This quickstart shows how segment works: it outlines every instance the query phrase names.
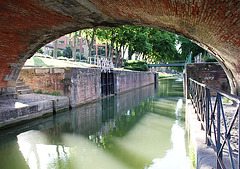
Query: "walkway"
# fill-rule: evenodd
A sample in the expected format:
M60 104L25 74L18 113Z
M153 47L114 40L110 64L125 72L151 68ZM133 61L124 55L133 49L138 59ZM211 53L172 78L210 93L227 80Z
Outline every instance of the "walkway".
M186 123L188 131L190 136L190 140L193 147L194 147L195 155L196 161L195 159L197 169L211 169L216 168L216 158L215 153L212 147L206 145L205 142L205 133L202 129L201 131L201 122L197 120L197 116L193 107L190 100L188 100L190 99L186 100Z

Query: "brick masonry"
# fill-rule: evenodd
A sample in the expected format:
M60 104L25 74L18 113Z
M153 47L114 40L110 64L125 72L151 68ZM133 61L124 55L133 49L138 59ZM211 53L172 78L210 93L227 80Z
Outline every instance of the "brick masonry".
M236 94L240 92L240 40L240 9L240 0L191 0L187 1L175 0L123 0L119 1L107 0L96 0L82 1L76 0L66 1L50 0L52 1L40 0L5 0L0 2L1 17L0 22L0 94L13 93L16 85L16 80L25 61L30 57L43 45L65 34L81 29L93 27L111 27L123 25L128 25L147 26L166 30L186 37L196 42L210 52L213 53L221 64L228 77L232 92Z
M230 88L228 80L226 74L220 65L221 64L215 63L200 63L196 64L187 64L186 69L186 74L187 78L191 78L197 81L205 84L208 86L230 93Z
M70 104L72 107L95 100L100 99L101 97L101 72L99 69L85 68L23 68L19 76L19 79L22 79L29 87L35 91L41 90L43 93L47 92L51 93L55 91L60 93L61 95L68 96L70 100ZM120 71L114 71L114 84L115 82L114 93L116 94L124 92L131 90L154 83L154 73L144 72Z

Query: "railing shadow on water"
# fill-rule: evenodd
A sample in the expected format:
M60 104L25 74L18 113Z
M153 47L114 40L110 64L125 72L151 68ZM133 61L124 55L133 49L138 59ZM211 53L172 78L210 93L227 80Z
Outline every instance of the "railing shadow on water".
M239 114L240 104L240 98L236 96L214 88L207 86L192 79L189 79L189 95L196 113L200 122L201 120L201 126L205 133L206 139L206 143L208 146L212 146L216 154L216 159L217 169L223 169L227 168L238 169L240 168L240 156L239 147L240 143L239 136L240 131L239 128L240 112Z

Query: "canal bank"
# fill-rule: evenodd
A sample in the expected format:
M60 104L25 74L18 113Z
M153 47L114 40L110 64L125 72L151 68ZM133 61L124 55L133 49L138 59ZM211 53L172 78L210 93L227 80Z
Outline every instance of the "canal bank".
M192 152L191 162L196 166L196 169L212 169L216 168L216 154L212 147L205 144L206 143L205 136L205 131L201 129L201 123L198 119L197 121L197 116L194 109L190 99L186 99L186 120L185 125L186 123L186 129L188 130L191 150Z
M101 69L93 68L56 68L23 68L18 78L23 81L27 85L36 92L36 91L40 91L43 93L47 92L50 93L57 92L64 96L69 97L70 101L70 106L73 107L89 102L100 99L104 96L113 94L117 94L131 90L151 84L155 83L155 74L151 72L147 72L127 71L112 70L109 72L102 72Z
M62 96L55 96L43 94L19 94L17 98L13 99L5 99L7 98L0 99L0 127L5 127L46 115L50 115L60 111L64 110L101 99L106 96L111 95L116 95L152 84L156 81L156 75L150 72L119 71L110 72L102 72L98 69L86 68L24 68L20 74L19 79L27 85L37 93L58 93Z

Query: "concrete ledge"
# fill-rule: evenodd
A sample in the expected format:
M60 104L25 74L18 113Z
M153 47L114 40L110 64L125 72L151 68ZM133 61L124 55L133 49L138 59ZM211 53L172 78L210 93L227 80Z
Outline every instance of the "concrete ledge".
M69 98L64 96L53 96L49 95L31 94L26 94L22 95L20 94L18 99L12 99L0 100L0 127L8 126L9 125L13 125L22 121L30 120L34 118L40 117L47 114L52 114L53 112L57 112L64 109L69 109Z
M0 100L14 99L18 98L17 97L17 94L16 93L12 94L11 93L9 94L1 94L0 96Z
M47 100L48 103L52 105L53 111L57 112L58 111L66 109L69 109L70 104L69 102L69 98L65 96L57 96L41 94L26 94L24 95L19 95L19 99L23 100L27 100L29 102L37 102ZM52 102L49 102L50 101Z

